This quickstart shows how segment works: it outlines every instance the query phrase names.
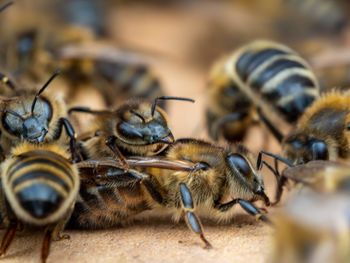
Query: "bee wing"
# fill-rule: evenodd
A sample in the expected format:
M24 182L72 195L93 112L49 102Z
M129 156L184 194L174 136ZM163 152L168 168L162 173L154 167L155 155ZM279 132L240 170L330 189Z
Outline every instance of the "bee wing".
M104 43L95 42L93 43L77 44L73 44L67 45L62 48L58 51L58 58L61 59L86 59L86 58L105 61L110 62L120 63L132 65L149 64L154 61L151 56L143 55L139 53L127 51Z
M283 176L287 177L287 178L299 183L306 184L312 184L312 181L317 180L317 175L321 172L322 172L331 167L337 168L348 167L347 165L338 162L332 161L317 160L309 162L307 164L299 165L294 167L286 168L283 172Z
M200 169L200 167L198 164L187 161L179 160L172 160L165 157L158 156L152 157L138 157L134 156L136 157L130 157L127 159L127 163L128 163L130 167L151 168L157 168L173 170L178 171L194 171Z
M111 159L102 159L100 160L89 160L80 162L76 164L77 168L79 169L80 179L83 184L103 185L124 186L128 185L133 184L149 177L147 175L135 170L130 169L124 170L118 161Z

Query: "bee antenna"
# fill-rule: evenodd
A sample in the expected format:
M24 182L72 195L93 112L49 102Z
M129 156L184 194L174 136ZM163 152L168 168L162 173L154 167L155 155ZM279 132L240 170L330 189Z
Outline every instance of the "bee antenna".
M138 113L134 110L130 110L131 114L132 113L141 119L143 123L146 123L146 121L144 117L140 114Z
M153 118L155 110L155 109L159 100L171 100L186 101L194 103L196 101L190 98L179 97L169 96L162 96L160 97L155 98L154 102L153 102L151 110L152 116Z
M33 114L37 100L38 98L41 94L49 85L54 79L54 78L58 76L61 72L58 68L48 80L36 94L31 107L31 114Z
M14 2L10 1L12 2L9 2L5 4L2 6L0 6L0 12L4 11L6 9L10 6L14 4Z

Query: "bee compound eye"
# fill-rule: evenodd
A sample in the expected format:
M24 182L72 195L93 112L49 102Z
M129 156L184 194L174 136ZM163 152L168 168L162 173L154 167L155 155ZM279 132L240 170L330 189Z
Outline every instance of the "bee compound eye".
M315 160L328 160L329 158L329 154L327 145L324 141L316 139L312 139L309 144L312 155L312 159Z
M245 158L239 154L232 154L227 157L227 161L229 166L236 169L237 170L242 174L240 175L246 176L250 175L252 171L250 166Z

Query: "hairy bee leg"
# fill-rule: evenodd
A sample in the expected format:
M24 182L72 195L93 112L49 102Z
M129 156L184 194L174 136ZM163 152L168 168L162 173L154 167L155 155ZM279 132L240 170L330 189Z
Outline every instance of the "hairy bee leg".
M50 247L52 239L52 229L48 228L47 228L45 232L45 233L42 245L41 254L41 262L44 263L45 263L48 257L50 251Z
M283 176L281 176L278 181L278 183L275 195L275 200L272 204L273 206L279 203L281 199L283 192L283 188L286 182L287 182L287 178Z
M111 135L106 140L106 144L116 157L117 157L125 171L129 169L129 165L126 160L126 159L122 153L121 153L119 149L116 145L116 141L117 139L115 136Z
M52 240L54 241L58 241L66 239L70 239L70 236L67 234L62 234L63 230L64 232L65 227L71 216L74 210L74 204L69 210L63 219L59 221L52 231Z
M63 128L64 127L68 136L70 139L70 149L72 157L73 162L77 162L81 160L83 160L78 152L78 149L76 139L76 134L74 129L72 125L68 119L64 118L60 118L60 122L59 120L60 125L59 129L60 131L59 133L60 135Z
M188 226L195 234L199 235L199 236L204 243L206 249L212 248L212 246L209 241L205 238L200 220L194 211L194 207L193 202L192 195L188 187L184 183L180 183L180 194L182 206L183 211L184 209L185 216L185 220Z
M4 256L6 253L15 236L16 232L18 228L18 221L16 220L12 221L10 221L9 225L7 228L2 240L0 248L0 256Z
M238 204L249 214L256 217L257 219L269 224L273 224L272 223L269 218L260 211L260 209L259 209L250 202L246 200L242 199L238 199Z
M225 124L235 122L239 122L242 118L247 116L247 113L245 112L236 112L227 115L220 118L216 121L214 122L212 128L211 126L210 132L214 140L218 140L219 138L219 133L221 129Z
M233 199L232 201L222 204L218 204L217 203L216 208L222 212L225 212L231 209L234 205L239 204L247 213L256 217L257 219L267 223L271 223L268 217L263 214L262 213L260 209L255 206L250 202L242 199Z

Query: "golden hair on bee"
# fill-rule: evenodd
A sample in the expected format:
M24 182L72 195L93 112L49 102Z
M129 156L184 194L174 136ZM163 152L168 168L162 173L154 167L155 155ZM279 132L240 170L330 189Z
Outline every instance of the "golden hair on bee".
M321 159L328 160L336 160L339 158L349 158L350 154L350 146L348 136L348 131L350 108L350 95L337 91L333 91L322 95L322 97L314 102L306 111L299 121L296 128L289 133L284 139L283 144L283 149L287 157L295 163L304 163L311 160Z
M75 147L75 134L74 129L67 118L67 110L66 105L62 97L50 91L43 93L52 81L60 72L56 71L43 86L40 90L35 92L31 91L14 90L15 93L25 93L16 97L16 101L4 104L0 114L1 144L3 149L6 151L1 154L6 155L13 145L22 140L28 141L32 143L52 142L54 141L61 140L67 143L67 138L69 136L72 153ZM63 127L67 134L66 138L61 136ZM9 79L10 86L16 87Z
M69 160L69 155L66 148L57 144L33 144L28 142L24 142L13 148L11 153L1 165L1 178L4 195L4 202L9 203L6 207L6 215L9 222L8 228L3 238L0 249L0 255L5 254L13 239L20 223L31 226L44 227L46 228L42 249L41 259L44 263L48 255L51 239L58 240L64 238L61 234L73 210L75 201L79 191L80 181L78 170L76 166Z
M98 181L99 188L93 183L83 180L77 203L71 220L70 225L77 228L103 228L130 222L136 219L140 219L169 216L175 221L179 221L183 217L191 230L201 238L207 249L211 244L206 240L200 220L200 216L211 218L218 222L229 222L234 216L234 206L239 205L249 214L269 224L269 219L252 202L261 201L269 206L269 200L265 193L262 179L260 175L250 162L245 148L239 147L234 151L197 139L186 138L178 140L167 149L163 156L145 157L129 156L126 160L132 169L126 170L109 159L86 160L77 164L82 172L82 178L90 170L97 178L108 179L105 183ZM106 173L116 175L105 177Z

